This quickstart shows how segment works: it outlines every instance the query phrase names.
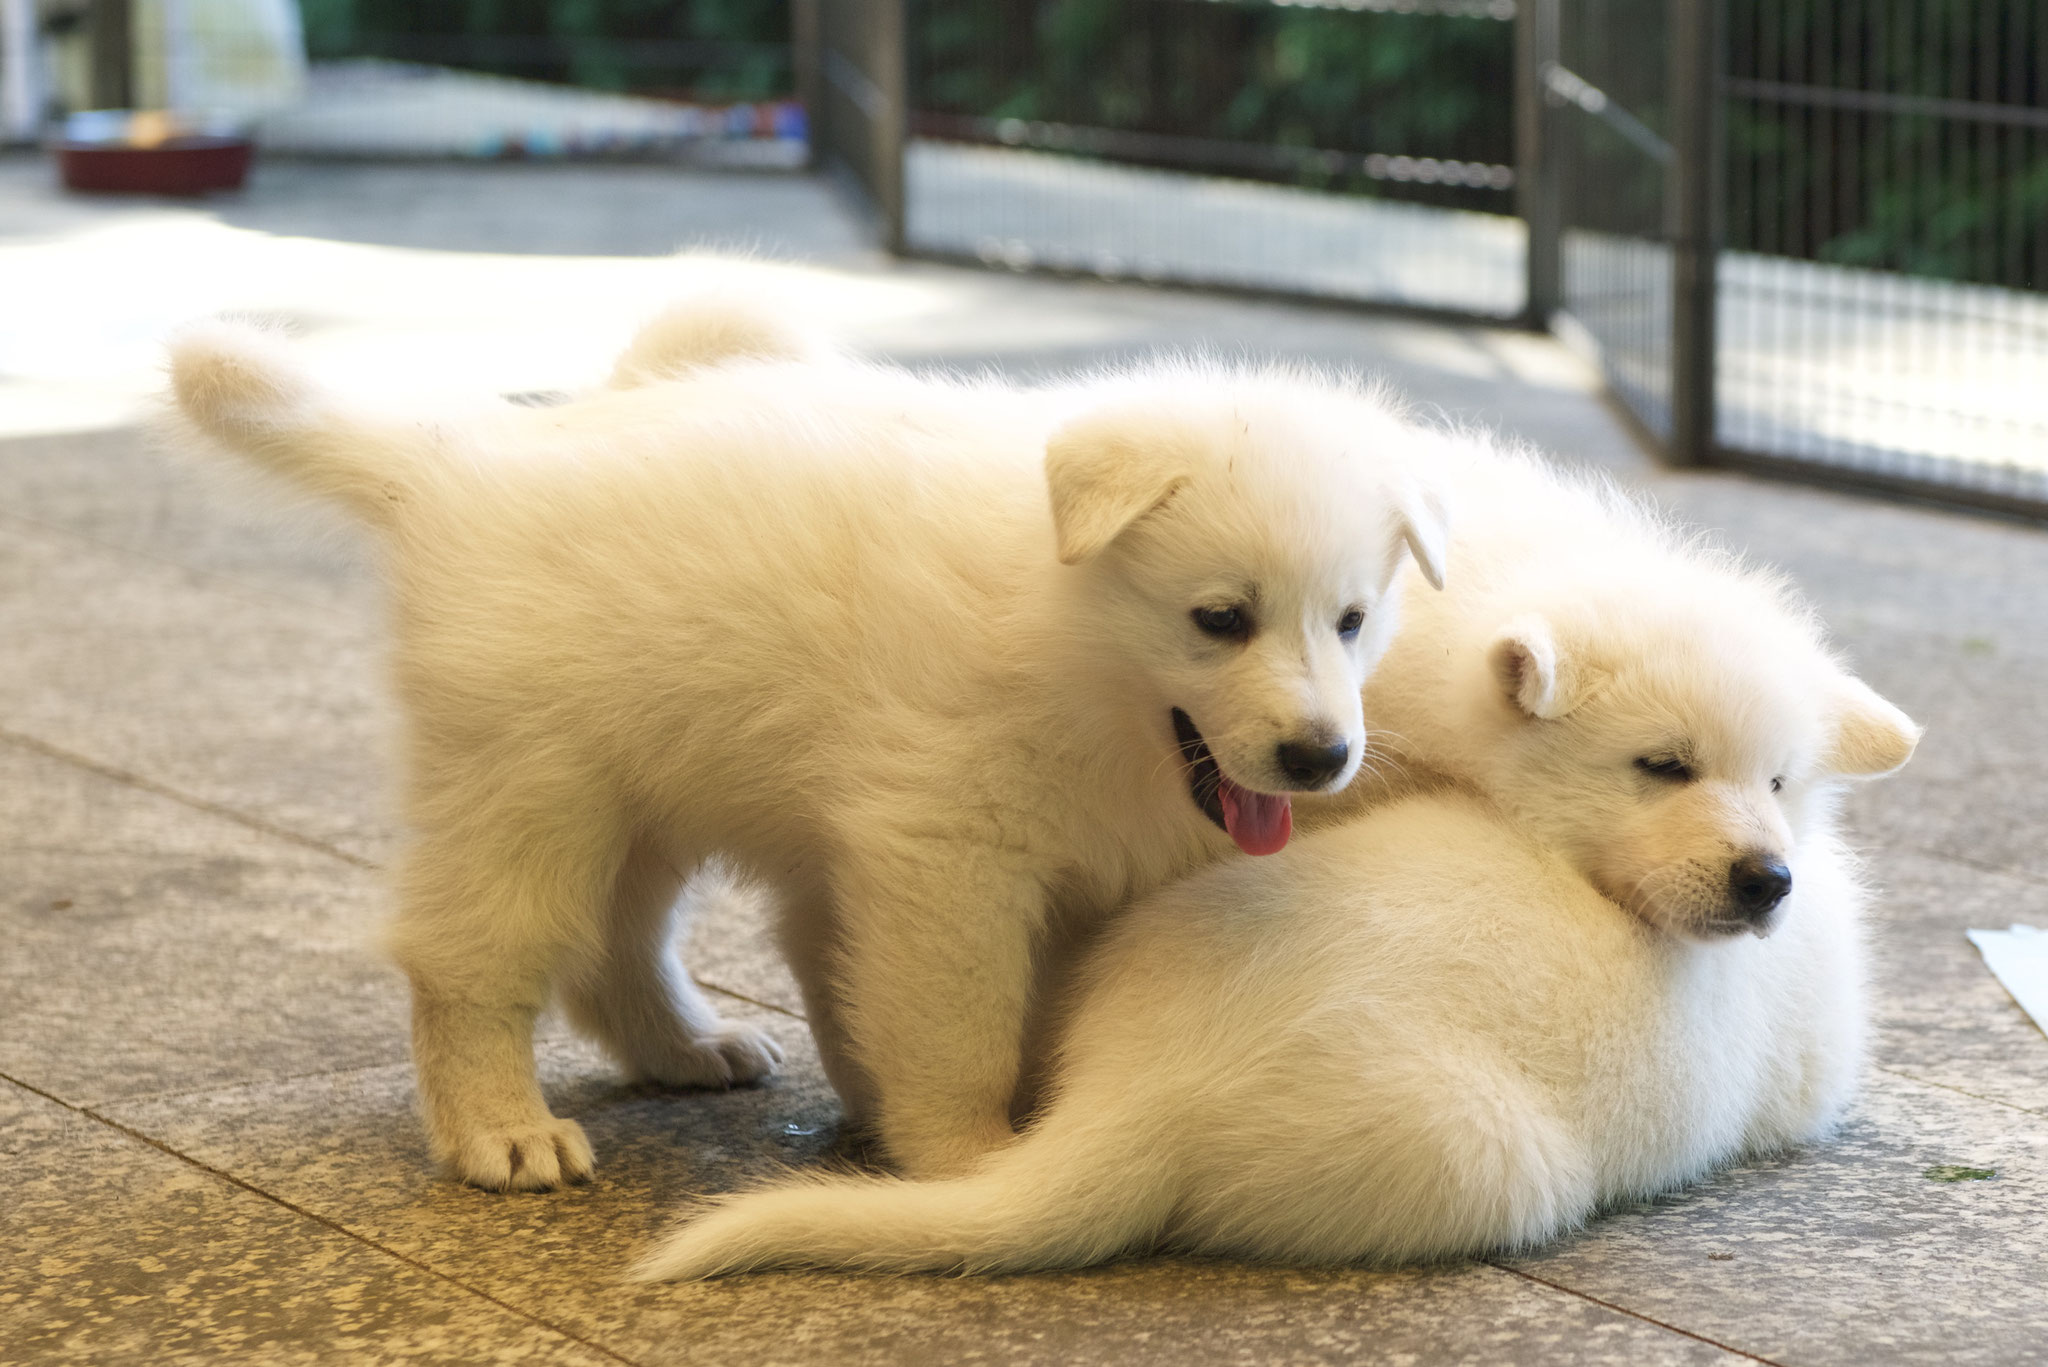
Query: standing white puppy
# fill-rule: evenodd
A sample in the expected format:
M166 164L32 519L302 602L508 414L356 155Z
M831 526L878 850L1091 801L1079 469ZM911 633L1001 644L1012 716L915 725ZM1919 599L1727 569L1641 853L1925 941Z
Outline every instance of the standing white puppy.
M1362 394L1286 376L1179 367L1049 393L935 382L841 360L742 360L663 380L694 357L803 352L770 325L713 311L663 319L622 360L614 389L547 410L505 408L449 419L379 415L316 388L269 337L224 324L195 329L174 346L173 381L182 414L207 436L345 505L381 532L394 601L396 677L408 724L407 851L391 945L413 984L415 1058L432 1142L463 1179L490 1188L548 1188L592 1169L581 1128L551 1115L534 1080L531 1023L552 994L633 1073L672 1083L722 1085L772 1068L772 1044L721 1023L668 950L678 883L708 855L727 855L778 892L786 947L839 1092L909 1172L946 1174L1006 1140L1036 939L1052 911L1081 916L1116 906L1231 849L1277 851L1290 832L1289 793L1343 787L1364 748L1358 690L1390 634L1404 546L1439 580L1443 529L1405 461L1405 432Z

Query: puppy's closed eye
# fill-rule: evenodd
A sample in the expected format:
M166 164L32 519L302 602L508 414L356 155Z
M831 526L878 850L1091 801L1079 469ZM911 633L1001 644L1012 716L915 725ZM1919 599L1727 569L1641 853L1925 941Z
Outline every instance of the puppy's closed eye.
M1674 756L1644 756L1634 759L1634 766L1639 771L1660 779L1675 783L1689 783L1696 777L1693 769L1682 760Z

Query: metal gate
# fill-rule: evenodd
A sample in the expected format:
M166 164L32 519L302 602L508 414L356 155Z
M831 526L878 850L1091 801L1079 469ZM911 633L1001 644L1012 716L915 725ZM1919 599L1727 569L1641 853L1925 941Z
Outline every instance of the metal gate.
M1524 228L1515 211L1512 0L1010 0L911 0L904 242L914 252L999 266L1332 298L1500 320L1523 314ZM1423 88L1427 67L1452 64L1465 73L1470 92ZM1391 52L1424 67L1424 76L1383 58ZM1361 82L1373 99L1349 98Z
M1615 394L1672 459L1928 496L2038 517L2048 508L2048 179L2048 11L2028 0L1667 0L1526 0L1527 57L1542 104L1529 110L1543 152L1537 170L1561 203L1556 328L1595 353ZM1552 247L1539 219L1532 218L1532 277Z
M1784 0L1727 0L1723 90L1714 111L1726 128L1726 249L1721 256L1715 389L1717 462L1875 487L1938 492L1945 498L2038 515L2048 511L2048 211L2048 5L2032 0L1836 0L1823 7L1787 7Z
M1557 281L1547 322L1597 355L1609 384L1631 414L1676 462L1695 463L1710 456L1715 267L1715 128L1703 116L1709 69L1700 57L1713 42L1710 0L1677 0L1664 6L1631 0L1523 0L1531 14L1524 29L1532 97L1524 115L1535 125L1535 174L1545 182L1539 193L1561 206L1532 241L1532 268Z
M838 175L856 190L877 220L884 243L893 251L904 250L904 164L906 32L904 0L795 0L792 13L798 84L808 112L813 159L820 168Z
M1271 291L1552 328L1592 353L1627 411L1674 462L1722 464L2048 516L2048 5L2019 0L804 0L817 151L864 186L893 249L999 266ZM1401 45L1436 53L1434 72L1463 71L1464 122L1403 121L1414 91L1339 68ZM1314 105L1315 75L1335 69L1350 80L1348 113Z

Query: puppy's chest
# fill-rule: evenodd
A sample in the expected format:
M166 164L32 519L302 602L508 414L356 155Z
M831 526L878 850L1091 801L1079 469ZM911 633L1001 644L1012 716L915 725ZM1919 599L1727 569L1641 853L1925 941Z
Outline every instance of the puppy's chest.
M1085 746L1038 716L997 713L982 718L979 729L951 716L927 733L923 747L901 732L890 743L864 744L862 762L853 767L865 777L855 802L869 818L912 835L917 830L1001 852L1058 898L1080 909L1116 907L1229 851L1228 842L1193 802L1178 766L1105 744ZM979 731L960 749L944 743ZM866 741L881 742L880 732L869 732Z

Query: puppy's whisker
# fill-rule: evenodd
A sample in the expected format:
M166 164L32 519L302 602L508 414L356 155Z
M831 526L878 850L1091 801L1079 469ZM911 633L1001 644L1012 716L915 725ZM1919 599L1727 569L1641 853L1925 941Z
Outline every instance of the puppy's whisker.
M1665 865L1652 868L1634 880L1620 900L1631 907L1643 905L1660 912L1667 910L1664 904L1668 890L1683 878L1685 870L1681 867Z

